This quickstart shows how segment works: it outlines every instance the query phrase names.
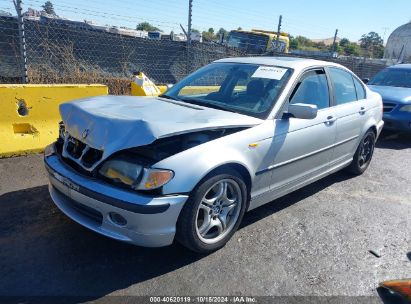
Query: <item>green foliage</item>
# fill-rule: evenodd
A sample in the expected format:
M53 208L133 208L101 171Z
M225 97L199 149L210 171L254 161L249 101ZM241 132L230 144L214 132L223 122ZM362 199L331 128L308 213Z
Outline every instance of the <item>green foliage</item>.
M216 34L214 28L209 28L208 31L203 31L202 34L203 39L207 41L217 41L220 39L221 35L224 35L224 37L227 37L228 33L224 28L220 28Z
M148 22L141 22L136 26L136 30L147 31L158 31L162 32L162 30L152 25Z
M219 37L223 35L225 37L227 37L228 33L228 31L223 28L220 28L218 32L217 33Z
M207 41L212 41L216 38L214 33L214 29L213 28L209 28L208 31L203 31L202 34L203 39Z
M291 49L295 49L309 51L327 51L330 49L322 42L315 42L303 36L298 36L296 37L290 36L290 47Z
M349 39L345 38L341 39L340 43L336 43L336 47L335 49L338 54L349 56L368 56L376 58L382 58L384 51L383 40L378 34L374 32L370 32L370 33L363 35L360 41L360 45L354 42L349 41ZM298 36L294 37L290 35L290 48L295 50L316 51L333 51L333 45L326 46L323 42L315 42L306 37L302 36Z
M363 48L366 54L371 57L378 58L382 58L384 53L384 49L383 40L379 34L375 32L370 32L367 34L362 35L361 39L360 40L361 48Z
M46 1L42 7L45 13L49 14L50 15L56 15L56 14L54 10L54 6L53 6L52 2L48 1Z

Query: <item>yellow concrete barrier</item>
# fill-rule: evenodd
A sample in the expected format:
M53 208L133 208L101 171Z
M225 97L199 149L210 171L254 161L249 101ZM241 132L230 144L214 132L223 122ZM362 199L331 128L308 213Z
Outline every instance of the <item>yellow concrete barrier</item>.
M142 86L134 82L131 82L131 95L134 96L157 96L163 93L167 90L167 86L163 85L156 85Z
M164 85L153 85L155 86L155 90L148 90L139 85L134 82L131 82L131 95L134 96L157 96L167 91L168 87ZM218 86L186 86L180 93L184 95L197 94L202 94L214 92L218 91L220 87Z
M47 145L55 140L58 136L58 124L61 120L59 112L59 104L65 102L75 99L108 94L108 88L103 85L69 85L0 85L0 157L8 157L42 151Z

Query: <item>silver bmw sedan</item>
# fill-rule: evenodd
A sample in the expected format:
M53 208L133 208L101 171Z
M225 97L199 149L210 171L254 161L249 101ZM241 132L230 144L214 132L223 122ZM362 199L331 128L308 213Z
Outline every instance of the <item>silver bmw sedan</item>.
M211 252L224 246L236 231L246 211L253 209L344 168L354 174L362 174L370 164L376 140L383 126L381 96L369 90L355 74L338 64L306 59L271 57L251 57L218 60L192 73L158 97L105 96L78 100L60 105L62 120L59 139L46 149L44 159L50 180L50 194L55 204L70 218L96 232L115 239L138 245L154 247L170 245L175 240L196 252Z

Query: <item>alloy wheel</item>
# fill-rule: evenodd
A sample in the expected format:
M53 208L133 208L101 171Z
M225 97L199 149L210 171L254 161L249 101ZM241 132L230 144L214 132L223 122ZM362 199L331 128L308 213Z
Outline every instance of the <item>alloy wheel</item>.
M362 144L358 159L358 163L360 167L362 167L366 165L370 160L372 156L374 148L374 140L372 135L370 134L364 138Z
M232 230L236 223L240 214L241 206L243 202L242 193L239 185L234 180L228 179L224 179L217 182L206 191L198 208L196 216L196 231L199 238L202 242L210 244L216 243L225 237Z

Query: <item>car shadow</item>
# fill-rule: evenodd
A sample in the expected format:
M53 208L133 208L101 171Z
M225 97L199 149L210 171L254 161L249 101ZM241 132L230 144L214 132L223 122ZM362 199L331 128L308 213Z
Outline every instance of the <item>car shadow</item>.
M292 205L313 195L318 192L323 190L328 187L334 184L356 177L343 171L341 171L330 175L320 180L282 197L279 198L269 203L255 209L247 213L243 219L240 229L282 210Z
M50 200L47 185L8 193L0 196L0 265L0 272L5 279L0 280L0 296L71 296L82 297L82 301L97 299L108 294L148 280L176 270L206 257L189 251L177 244L162 248L143 248L122 243L99 235L73 222L59 211ZM342 173L336 173L320 181L314 183L293 193L247 213L240 228L240 230L255 222L286 208L335 183L345 180L351 176ZM78 303L80 299L67 297L64 303Z
M399 150L411 148L411 135L409 134L401 133L390 131L383 130L376 144L376 148L386 149Z

